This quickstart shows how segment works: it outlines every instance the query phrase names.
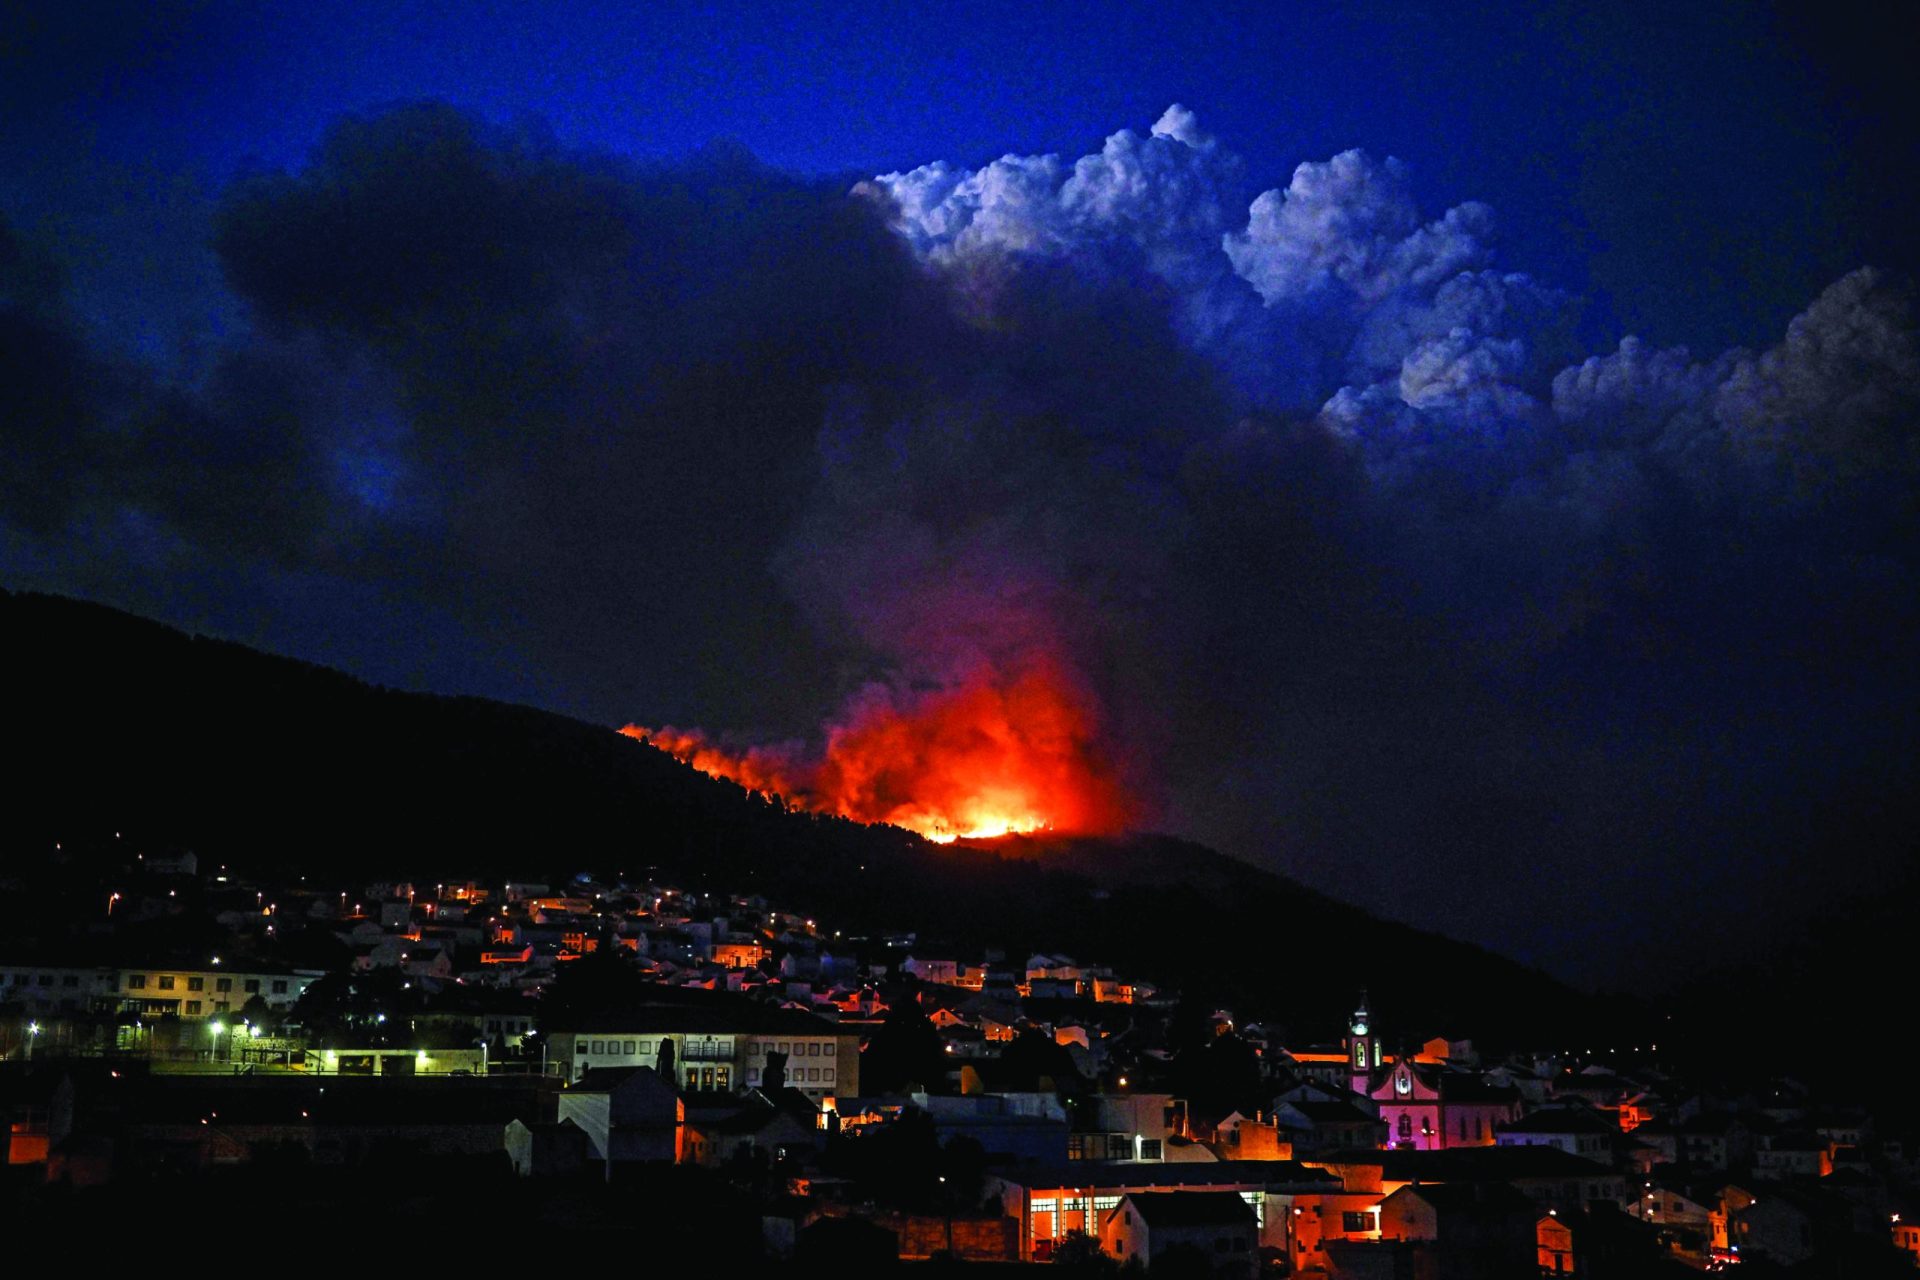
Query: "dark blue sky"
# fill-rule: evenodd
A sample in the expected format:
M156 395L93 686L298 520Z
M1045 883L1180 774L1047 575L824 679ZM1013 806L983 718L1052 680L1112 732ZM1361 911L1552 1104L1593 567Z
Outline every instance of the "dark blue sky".
M1177 100L1245 155L1253 190L1281 184L1295 164L1357 146L1407 160L1424 205L1482 200L1498 211L1506 261L1607 304L1620 325L1659 344L1709 348L1765 342L1823 284L1858 264L1907 269L1914 160L1896 33L1841 6L1619 3L1587 14L1514 6L1219 4L748 5L626 4L48 5L15 36L0 93L13 124L0 148L0 192L16 219L83 217L68 233L108 259L135 253L141 236L191 214L188 186L213 190L247 164L296 165L340 112L439 97L498 120L539 118L566 140L643 158L673 158L715 139L736 140L773 167L808 174L883 172L940 158L973 166L1006 152L1082 154L1123 124L1140 128Z
M1874 865L1916 811L1920 341L1912 327L1914 102L1903 37L1865 5L1704 3L1548 11L1532 5L909 5L43 4L0 35L0 584L82 595L399 685L530 701L605 723L675 721L763 740L807 739L876 689L905 701L982 665L1007 678L1044 659L1072 672L1104 710L1103 738L1157 823L1291 873L1333 894L1595 980L1756 943L1770 921Z

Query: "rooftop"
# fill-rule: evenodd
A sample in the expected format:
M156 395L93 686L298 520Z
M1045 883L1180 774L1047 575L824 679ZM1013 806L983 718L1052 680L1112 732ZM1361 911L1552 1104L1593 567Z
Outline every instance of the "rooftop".
M1251 1208L1238 1195L1213 1192L1174 1191L1170 1192L1132 1192L1126 1198L1150 1227L1221 1226L1254 1226L1255 1219Z
M1140 1162L1110 1161L1072 1161L1062 1164L1026 1165L992 1170L993 1175L1008 1183L1034 1190L1048 1190L1065 1187L1139 1188L1274 1185L1339 1186L1338 1176L1324 1169L1311 1167L1295 1160L1274 1161Z

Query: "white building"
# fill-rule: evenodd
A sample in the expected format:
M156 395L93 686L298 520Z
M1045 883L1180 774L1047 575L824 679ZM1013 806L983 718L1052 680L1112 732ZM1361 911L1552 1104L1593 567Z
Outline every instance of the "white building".
M833 1097L859 1094L859 1036L829 1021L798 1010L776 1009L747 1003L702 1005L645 1006L620 1016L598 1018L576 1030L552 1032L548 1045L549 1060L560 1063L564 1078L575 1081L590 1069L662 1065L662 1042L671 1043L671 1084L688 1091L729 1092L766 1086L774 1055L785 1055L785 1084L817 1102Z

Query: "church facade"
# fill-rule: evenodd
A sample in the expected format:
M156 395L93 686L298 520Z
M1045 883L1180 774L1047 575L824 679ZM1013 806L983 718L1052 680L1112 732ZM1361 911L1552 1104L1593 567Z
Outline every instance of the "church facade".
M1397 1060L1386 1059L1371 1023L1364 996L1350 1023L1351 1090L1371 1100L1387 1129L1387 1143L1390 1148L1428 1150L1495 1145L1497 1126L1520 1118L1523 1099L1513 1087L1489 1082L1477 1072L1420 1062L1404 1055Z

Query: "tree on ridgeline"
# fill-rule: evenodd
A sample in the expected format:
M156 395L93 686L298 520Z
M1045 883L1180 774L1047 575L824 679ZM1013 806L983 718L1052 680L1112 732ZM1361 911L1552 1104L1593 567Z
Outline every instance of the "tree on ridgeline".
M661 1037L656 1056L656 1074L669 1084L678 1087L678 1078L676 1068L676 1043L668 1037Z
M539 1022L542 1032L573 1029L580 1021L615 1014L645 1002L652 988L635 964L628 960L618 949L602 948L558 967L554 982L540 998Z
M1010 1088L1033 1091L1047 1089L1063 1094L1076 1094L1085 1090L1086 1082L1075 1065L1069 1052L1050 1035L1038 1027L1028 1026L1021 1029L1001 1056L1002 1072Z
M422 990L408 986L397 969L385 968L362 972L347 970L326 975L309 985L283 1021L300 1026L325 1047L385 1048L412 1047L416 1036L412 1029L413 1015L425 1007Z
M944 1083L947 1067L944 1041L930 1020L910 1004L902 1004L891 1009L879 1028L875 1030L861 1055L860 1069L863 1092L875 1094L898 1092L913 1084L934 1092Z

